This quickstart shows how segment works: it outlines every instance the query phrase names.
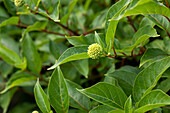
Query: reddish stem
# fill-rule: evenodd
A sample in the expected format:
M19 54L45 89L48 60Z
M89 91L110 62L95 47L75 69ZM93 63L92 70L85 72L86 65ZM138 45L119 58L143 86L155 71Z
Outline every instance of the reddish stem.
M128 20L130 23L130 24L134 30L136 33L137 31L132 21L131 22L131 17L129 16L127 16Z
M167 0L165 0L167 6L169 9L169 5Z

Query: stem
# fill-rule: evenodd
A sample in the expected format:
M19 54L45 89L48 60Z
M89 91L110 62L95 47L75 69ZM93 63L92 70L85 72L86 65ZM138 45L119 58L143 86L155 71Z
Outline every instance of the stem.
M42 0L41 1L41 2L47 14L49 15L49 13L46 7L45 6L45 5Z
M58 35L63 36L65 36L65 34L53 32L51 31L47 31L46 29L44 30L39 30L46 33ZM26 28L28 27L28 26L21 24L19 24L15 26L19 27Z
M134 30L136 33L137 31L132 21L131 22L131 17L129 16L127 16L128 20L130 23L130 24Z
M114 47L114 39L113 42L113 50L116 58L117 54Z
M167 0L165 0L167 6L169 9L169 5Z

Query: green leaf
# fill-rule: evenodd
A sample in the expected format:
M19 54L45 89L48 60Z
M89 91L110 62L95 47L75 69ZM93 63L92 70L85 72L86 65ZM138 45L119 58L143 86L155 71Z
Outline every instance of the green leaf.
M113 20L113 19L119 17L121 14L127 7L132 0L122 0L118 2L112 6L110 8L107 14L106 21L106 28L107 30L105 39L107 46L107 51L108 53L113 46L113 43L116 30L118 22L119 22L119 19L117 19ZM112 21L109 22L108 20L109 20L112 19ZM110 43L111 41L111 45Z
M87 45L85 46L90 45L88 43L88 39L83 35L79 35L81 36L75 36L69 37L71 36L66 36L66 37L70 44L77 46L83 46Z
M95 30L95 42L99 44L99 46L100 44L103 49L104 52L105 49L104 44L101 39L97 32Z
M14 73L10 79L8 81L4 90L0 92L0 94L2 94L9 90L10 89L17 86L21 86L24 82L25 83L29 81L36 80L36 77L29 74L29 73L19 71L15 73Z
M124 107L125 111L124 109L125 113L132 113L132 103L131 94L126 101Z
M147 49L141 58L140 62L140 66L138 67L140 67L146 63L150 62L148 63L152 62L151 63L155 61L163 58L167 56L167 54L163 51L159 49L155 48L151 48Z
M19 21L19 17L14 16L4 21L0 24L0 28L1 27L8 25L17 25Z
M89 88L83 89L84 90L79 90L80 92L84 94L90 98L91 98L101 103L109 106L114 108L123 109L124 104L127 98L126 94L120 89L117 87L113 85L107 83L101 82L100 82L95 85Z
M62 17L61 22L61 23L66 24L72 11L78 0L74 0L69 4L68 9L68 13Z
M39 14L50 19L55 22L60 22L59 17L59 10L60 4L60 0L58 0L53 7L53 9L52 13L48 15L46 12L38 12L38 14Z
M89 111L91 112L88 113L107 113L113 110L114 108L104 105L100 105L96 107Z
M88 66L89 62L88 64L88 59L83 59L78 61L72 62L72 63L79 72L83 75L84 75L85 78L88 78L89 68L89 64Z
M81 89L83 88L79 85L69 80L66 80L66 84L67 86L70 99L69 98L70 106L71 106L75 108L77 108L87 111L89 111L90 107L90 99L75 89Z
M21 57L18 56L18 54L4 46L0 44L0 55L5 62L7 62L7 63L12 65L16 67L21 69L25 69L26 67L26 61L24 58L23 60L19 58Z
M29 35L27 34L22 43L23 54L25 58L26 56L28 66L28 70L29 68L32 72L39 73L41 70L41 63L42 65L41 60L39 54L34 44L34 43Z
M52 106L55 110L58 113L67 113L69 106L69 96L68 91L65 80L64 79L64 78L59 66L54 70L54 71L50 80L48 88L48 91L50 102Z
M12 98L16 91L15 87L14 89L12 89L6 93L1 95L0 96L0 105L3 109L3 113L7 113L8 107L10 103Z
M152 109L161 107L166 105L170 105L170 96L166 95L165 93L160 90L155 90L153 91L152 91L142 98L137 105L138 105L138 109L135 110L135 113L143 113Z
M169 83L170 79L169 77L168 79L167 79L163 81L161 81L160 86L159 84L158 89L160 89L165 92L168 92L170 89L170 81Z
M22 37L20 41L23 41L24 38L27 33L33 31L40 31L45 29L47 25L47 22L45 21L37 21L35 24L28 26L24 32L22 33Z
M130 47L126 47L122 50L125 51L131 51L140 44L148 39L148 38L153 37L158 37L159 35L158 36L156 31L152 26L148 25L143 27L142 27L139 29L138 30L134 35L132 39L132 45Z
M119 85L128 96L132 94L132 92L134 81L137 75L137 74L130 72L122 70L117 70L111 73L106 74L106 76L116 78L114 79L118 80L118 83Z
M159 4L153 0L140 0L133 8L129 8L129 10L125 11L125 13L123 17L129 16L131 15L146 14L157 14L164 15L168 17L170 16L170 10L165 6Z
M87 54L88 46L81 46L79 47L72 47L68 49L61 55L57 61L52 67L48 68L48 70L49 70L53 69L62 64L67 62L76 60L89 58L89 56Z
M49 44L49 48L52 55L57 59L59 58L60 54L60 46L59 48L58 43L56 43L50 40Z
M122 110L112 110L114 111L110 111L109 113L126 113Z
M10 0L3 0L5 6L9 13L13 15L16 15L16 7L12 1Z
M148 18L154 23L162 29L166 31L167 30L168 30L170 26L169 21L165 18L167 17L162 16L162 15L150 14L145 16Z
M38 79L36 85L35 83L34 91L35 99L38 106L43 113L49 113L51 111L50 104L48 100L48 98L44 91L43 90L39 83L39 81Z
M135 101L139 101L140 99L154 88L157 82L160 78L164 71L165 72L170 66L170 57L165 57L165 58L155 62L150 65L138 74L135 80L134 85L133 92L133 96Z

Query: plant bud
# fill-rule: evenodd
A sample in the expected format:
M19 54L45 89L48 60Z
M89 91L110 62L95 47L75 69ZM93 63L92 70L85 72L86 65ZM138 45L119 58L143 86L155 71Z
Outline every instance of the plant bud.
M97 59L101 56L103 52L102 48L99 44L95 43L93 44L88 47L88 53L89 57L93 59Z
M16 7L20 7L24 5L25 3L25 1L23 0L15 0L14 3Z
M31 113L40 113L38 111L34 111Z

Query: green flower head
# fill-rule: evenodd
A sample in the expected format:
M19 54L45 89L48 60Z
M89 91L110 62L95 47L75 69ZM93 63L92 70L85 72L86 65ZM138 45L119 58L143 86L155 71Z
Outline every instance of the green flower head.
M31 113L40 113L38 111L34 111Z
M88 48L88 53L89 57L93 59L97 59L101 56L103 52L102 48L99 44L95 43L93 44L91 44Z
M14 2L15 6L20 7L24 5L25 3L25 1L23 0L15 0Z

